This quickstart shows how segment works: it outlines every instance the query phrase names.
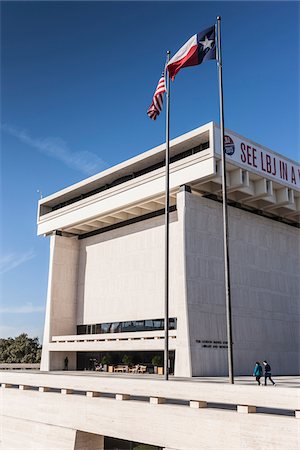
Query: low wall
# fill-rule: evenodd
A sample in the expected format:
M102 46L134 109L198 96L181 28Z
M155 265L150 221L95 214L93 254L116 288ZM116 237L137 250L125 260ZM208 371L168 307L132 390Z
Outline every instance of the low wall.
M300 407L300 396L297 388L246 386L199 382L147 380L97 377L78 375L64 375L2 372L1 376L2 388L3 442L9 441L5 424L8 419L19 420L38 424L47 425L145 443L178 450L221 449L248 449L297 450L300 445L300 423L298 419ZM38 450L48 449L45 435L45 445Z
M0 370L39 370L40 368L40 363L1 363L0 366Z

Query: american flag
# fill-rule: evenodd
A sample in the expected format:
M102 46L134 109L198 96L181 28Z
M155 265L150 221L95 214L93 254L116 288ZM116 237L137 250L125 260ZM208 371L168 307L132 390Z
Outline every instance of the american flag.
M147 112L148 115L150 119L155 120L162 110L163 102L163 96L165 91L166 93L165 81L165 77L163 73L158 83L157 87L153 96L152 102Z

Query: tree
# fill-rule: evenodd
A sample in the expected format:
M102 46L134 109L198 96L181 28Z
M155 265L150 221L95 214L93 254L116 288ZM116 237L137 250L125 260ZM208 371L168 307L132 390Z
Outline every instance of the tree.
M0 339L0 363L39 363L41 358L41 346L37 337L33 338L29 338L25 332L14 338Z

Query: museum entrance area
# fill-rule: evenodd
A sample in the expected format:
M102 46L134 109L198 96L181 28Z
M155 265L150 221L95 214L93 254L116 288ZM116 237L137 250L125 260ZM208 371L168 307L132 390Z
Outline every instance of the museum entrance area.
M163 374L164 358L164 351L141 351L143 352L135 351L119 352L77 352L77 371L98 371L109 372L152 373ZM170 351L170 374L174 374L175 356L175 351Z

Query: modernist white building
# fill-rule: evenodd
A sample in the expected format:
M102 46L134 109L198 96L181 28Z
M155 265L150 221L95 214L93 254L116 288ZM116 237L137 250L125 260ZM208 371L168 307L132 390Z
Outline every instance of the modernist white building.
M164 347L164 233L165 145L161 145L131 159L39 201L38 220L38 235L50 236L50 264L46 315L41 370L62 370L67 355L70 369L85 369L90 356L97 358L108 354L118 363L124 354L133 355L137 363L149 362L154 354L162 354ZM300 167L297 163L227 129L226 134L229 212L229 243L232 296L234 370L237 375L250 374L256 360L269 359L274 373L291 375L299 372L299 235L298 224L300 213ZM170 187L171 192L170 239L170 347L174 372L178 376L218 376L227 374L227 348L223 254L221 187L220 130L214 123L209 123L171 141Z

